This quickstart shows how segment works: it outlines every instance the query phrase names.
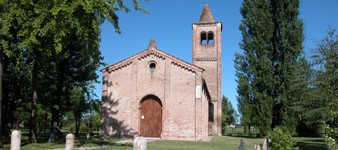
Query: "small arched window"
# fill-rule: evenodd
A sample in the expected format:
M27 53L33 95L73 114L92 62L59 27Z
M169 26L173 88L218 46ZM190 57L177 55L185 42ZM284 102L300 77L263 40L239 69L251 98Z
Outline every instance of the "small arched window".
M210 45L214 44L214 36L213 32L210 32L208 33L207 44Z
M201 32L201 34L200 39L201 37L200 41L200 44L203 45L213 45L214 43L214 33L210 31L211 32L205 33L207 32Z
M203 33L202 31L201 36L200 44L203 45L207 44L207 35L204 31Z

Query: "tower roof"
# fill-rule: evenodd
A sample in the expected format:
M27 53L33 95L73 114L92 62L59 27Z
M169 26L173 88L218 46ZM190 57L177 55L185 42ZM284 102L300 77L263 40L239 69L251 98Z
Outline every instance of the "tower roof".
M213 18L212 14L207 3L206 3L203 8L202 14L201 14L199 22L202 23L211 22L215 22Z

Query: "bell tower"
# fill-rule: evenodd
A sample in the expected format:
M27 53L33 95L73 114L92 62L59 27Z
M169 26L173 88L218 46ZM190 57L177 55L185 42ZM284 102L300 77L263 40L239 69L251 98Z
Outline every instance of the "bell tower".
M212 14L207 3L206 5L205 3L202 13L200 17L199 22L193 23L192 28L193 32L193 36L192 63L204 69L205 69L203 76L207 85L211 97L211 101L209 103L209 134L218 135L222 135L222 103L221 80L221 52L222 50L221 45L221 41L222 23L214 21Z

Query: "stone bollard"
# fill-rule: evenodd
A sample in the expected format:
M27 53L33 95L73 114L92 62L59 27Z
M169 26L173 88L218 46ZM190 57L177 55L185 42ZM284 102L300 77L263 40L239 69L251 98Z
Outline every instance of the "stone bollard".
M258 145L255 145L255 150L261 150L259 143Z
M147 142L145 138L143 137L136 137L133 142L133 150L147 150Z
M264 138L263 141L262 150L268 150L268 138Z
M11 143L10 150L20 150L21 146L21 135L20 131L16 130L14 130L13 132L12 130L11 139Z
M67 134L66 139L66 141L65 150L74 150L74 140L75 136L72 134Z
M245 150L244 142L243 139L240 139L240 144L238 148L240 149L238 150Z

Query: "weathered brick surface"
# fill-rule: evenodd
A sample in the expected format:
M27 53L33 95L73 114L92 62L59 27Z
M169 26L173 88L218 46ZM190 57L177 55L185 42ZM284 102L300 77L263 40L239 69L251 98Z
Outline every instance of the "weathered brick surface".
M219 22L209 22L205 23L193 23L193 56L192 60L193 64L203 68L205 71L202 76L205 78L210 95L213 102L214 108L214 126L212 129L214 135L221 135L222 128L221 126L222 106L221 83L221 54L222 50L221 45L221 40L222 24ZM201 37L202 33L213 33L213 44L201 44Z
M157 49L156 44L153 40L150 43L148 49L115 64L107 67L102 70L103 75L102 102L102 113L100 134L102 137L123 136L133 136L140 133L140 104L142 99L149 95L156 96L161 101L162 109L162 130L160 138L164 139L187 140L208 140L208 134L221 135L221 107L222 103L221 88L221 36L222 24L218 22L193 23L193 55L192 64L188 63ZM213 45L202 45L200 41L202 32L213 33ZM214 117L212 131L209 131L209 103L213 103L214 109L213 115ZM155 69L151 69L149 63L156 63ZM204 14L212 15L207 8ZM213 18L209 16L206 18Z
M132 136L140 131L140 103L143 98L148 95L152 95L156 96L161 100L162 106L162 129L161 138L166 139L189 140L207 140L207 115L203 114L207 111L207 106L208 100L205 96L198 99L196 97L196 85L202 86L202 75L203 69L185 62L161 51L155 50L147 50L120 62L103 70L103 88L101 130L101 136L105 137L118 136ZM156 63L156 68L152 70L149 67L149 63Z

